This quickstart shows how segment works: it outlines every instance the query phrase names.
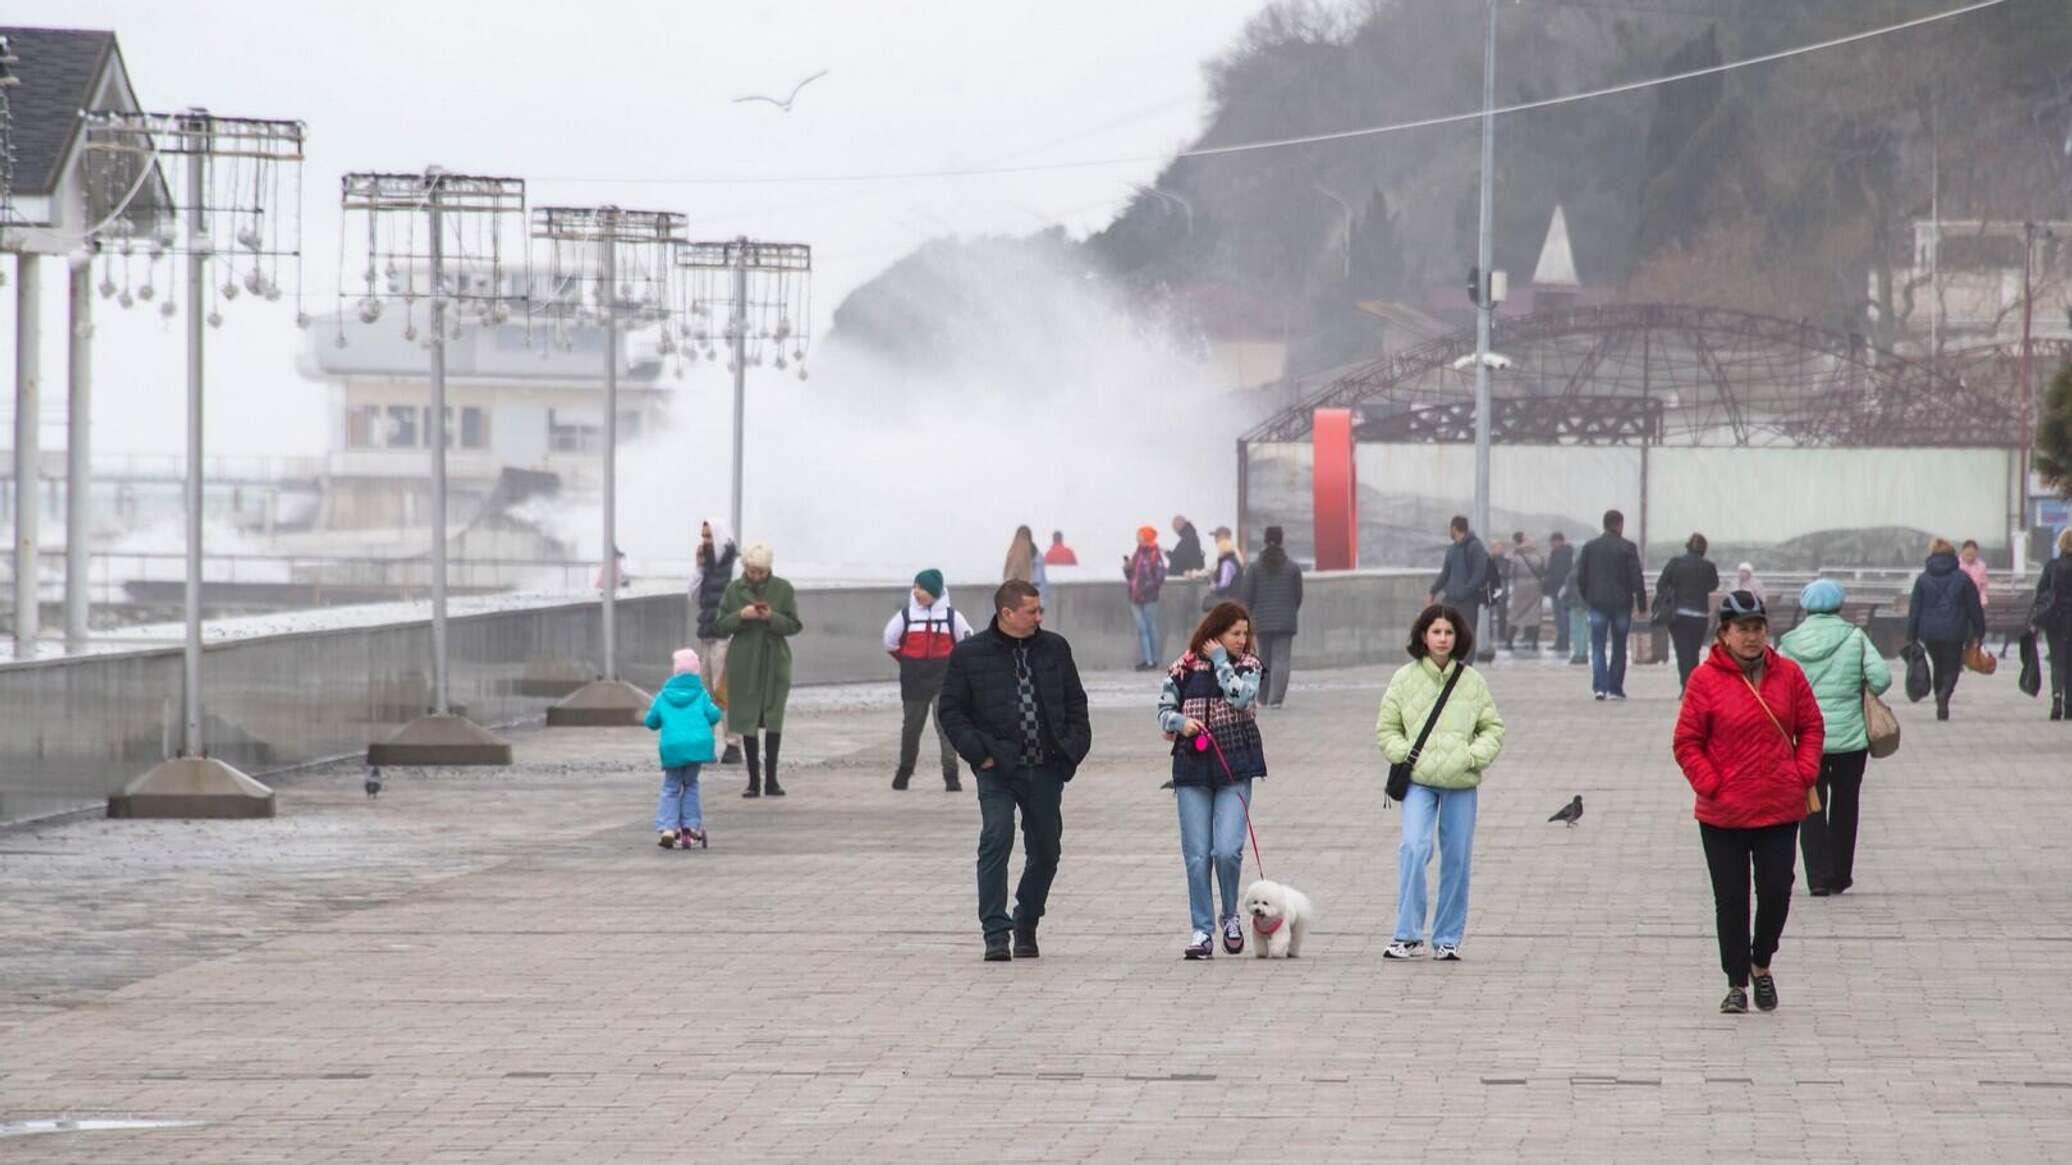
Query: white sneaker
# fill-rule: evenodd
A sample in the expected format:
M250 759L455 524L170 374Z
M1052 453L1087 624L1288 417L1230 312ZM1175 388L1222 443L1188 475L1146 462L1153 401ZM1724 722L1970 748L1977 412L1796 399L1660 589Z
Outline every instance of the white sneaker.
M1422 941L1395 940L1384 950L1382 958L1390 960L1408 960L1422 958L1424 954L1424 945Z
M661 848L675 848L678 840L678 834L676 830L659 830L658 843Z
M1433 956L1434 961L1461 961L1458 945L1446 944L1435 945Z

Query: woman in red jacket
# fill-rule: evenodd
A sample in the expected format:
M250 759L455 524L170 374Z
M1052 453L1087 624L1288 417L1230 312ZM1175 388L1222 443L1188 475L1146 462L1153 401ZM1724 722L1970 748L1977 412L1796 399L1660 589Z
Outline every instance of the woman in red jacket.
M1704 663L1690 677L1674 733L1674 755L1697 796L1695 809L1713 887L1721 962L1731 986L1719 1009L1726 1014L1745 1014L1752 977L1756 1006L1766 1012L1779 1005L1770 965L1784 929L1793 882L1797 828L1809 812L1808 795L1820 773L1825 727L1812 689L1798 665L1769 647L1765 604L1749 591L1733 591L1721 603L1716 641ZM1756 902L1752 941L1749 920L1751 868Z

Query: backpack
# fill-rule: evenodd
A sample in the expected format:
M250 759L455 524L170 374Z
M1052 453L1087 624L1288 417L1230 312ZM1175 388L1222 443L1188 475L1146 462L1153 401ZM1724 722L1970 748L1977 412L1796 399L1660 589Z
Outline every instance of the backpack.
M957 615L953 605L945 606L945 632L954 644L956 639L955 630ZM911 628L911 604L903 604L901 610L901 630L900 639L903 648L905 639ZM931 619L926 622L932 628L936 621Z

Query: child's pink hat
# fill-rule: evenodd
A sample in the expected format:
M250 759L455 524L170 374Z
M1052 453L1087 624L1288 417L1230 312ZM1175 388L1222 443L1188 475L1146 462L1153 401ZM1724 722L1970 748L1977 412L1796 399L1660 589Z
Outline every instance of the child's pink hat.
M676 650L672 657L673 668L672 675L699 675L701 671L700 660L694 648L684 647Z

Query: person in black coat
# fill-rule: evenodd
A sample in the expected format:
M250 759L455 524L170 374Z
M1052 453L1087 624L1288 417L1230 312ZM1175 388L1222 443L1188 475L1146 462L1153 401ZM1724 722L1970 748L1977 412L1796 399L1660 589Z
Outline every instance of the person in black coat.
M1037 589L1029 582L1009 579L994 594L995 616L987 628L952 649L937 715L958 754L974 768L982 819L977 858L978 905L987 961L1039 957L1035 935L1060 858L1062 790L1091 749L1087 699L1066 639L1041 627L1043 612ZM1017 808L1021 813L1026 852L1012 916L1007 910L1007 869Z
M2050 717L2051 721L2064 721L2072 711L2072 527L2059 533L2056 542L2056 557L2042 567L2031 609L2035 628L2048 645L2052 699Z
M1709 542L1702 533L1693 533L1687 541L1685 552L1666 563L1657 582L1656 604L1668 608L1667 630L1676 650L1680 690L1687 686L1691 674L1702 659L1711 631L1711 594L1720 586L1716 565L1706 558Z
M1177 538L1175 545L1166 557L1169 574L1181 576L1193 575L1206 569L1205 553L1195 526L1183 516L1177 515L1172 519L1172 528Z
M1609 509L1603 516L1603 534L1585 544L1578 557L1577 582L1582 601L1589 607L1593 693L1598 701L1627 698L1623 686L1626 667L1627 643L1633 616L1647 614L1646 593L1637 546L1623 537L1623 513Z
M1986 633L1983 606L1974 581L1960 569L1956 548L1944 538L1933 539L1923 573L1917 577L1911 593L1908 611L1908 640L1921 644L1930 659L1937 720L1949 720L1949 705L1963 666L1963 652L1968 643L1983 641Z
M1552 600L1556 626L1556 635L1553 651L1557 657L1566 657L1571 650L1569 607L1564 593L1574 564L1574 548L1559 530L1549 535L1549 548L1541 591Z

